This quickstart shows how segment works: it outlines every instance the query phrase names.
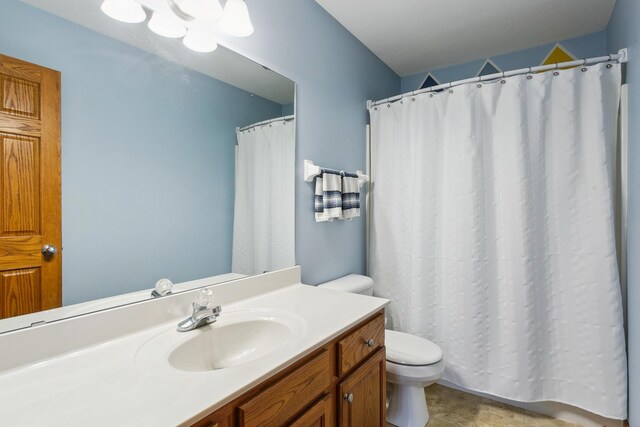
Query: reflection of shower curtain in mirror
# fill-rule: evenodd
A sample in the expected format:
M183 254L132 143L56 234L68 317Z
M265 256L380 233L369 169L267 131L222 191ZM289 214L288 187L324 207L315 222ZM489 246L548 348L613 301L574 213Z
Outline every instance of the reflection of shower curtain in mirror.
M232 272L242 274L256 274L288 267L295 265L295 229L294 204L295 136L293 120L286 121L282 120L238 132L233 240Z

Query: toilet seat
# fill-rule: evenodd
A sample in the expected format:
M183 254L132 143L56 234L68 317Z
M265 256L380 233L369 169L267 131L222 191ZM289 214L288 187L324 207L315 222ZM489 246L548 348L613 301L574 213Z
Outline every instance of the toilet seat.
M387 348L387 352L386 357L387 361L395 365L402 365L416 367L426 366L435 364L441 361L443 357L442 349L436 344L424 338L397 331L385 330L385 344Z
M424 338L396 331L386 330L385 334L387 379L392 383L409 385L417 383L431 383L441 378L445 367L442 349L436 344Z
M398 364L388 361L386 362L387 380L392 383L401 384L429 383L437 381L441 378L445 368L444 360L441 360L434 364L419 366L415 366Z

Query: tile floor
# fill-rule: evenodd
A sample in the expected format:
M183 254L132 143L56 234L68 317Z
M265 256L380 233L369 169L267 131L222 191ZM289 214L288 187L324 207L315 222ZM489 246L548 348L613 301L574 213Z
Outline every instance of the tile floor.
M565 427L575 427L579 425L529 412L519 408L485 398L466 393L450 388L435 384L426 389L426 397L430 414L430 420L427 427ZM387 423L387 427L393 425Z

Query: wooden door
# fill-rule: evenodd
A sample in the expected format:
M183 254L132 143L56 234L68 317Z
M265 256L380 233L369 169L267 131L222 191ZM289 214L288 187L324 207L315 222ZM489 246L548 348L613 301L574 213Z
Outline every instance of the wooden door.
M0 319L61 306L61 214L60 141L60 73L56 71L5 56L0 54L0 190L1 194L0 217ZM44 245L52 245L58 251L53 255L46 256L41 252Z
M339 422L340 427L377 427L386 425L386 369L385 350L384 347L363 365L346 378L339 386L340 409Z

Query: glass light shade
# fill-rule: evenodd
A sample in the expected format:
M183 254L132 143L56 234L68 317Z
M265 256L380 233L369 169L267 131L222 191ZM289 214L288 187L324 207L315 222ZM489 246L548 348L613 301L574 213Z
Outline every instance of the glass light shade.
M222 16L223 10L218 0L181 0L178 4L179 8L185 13L199 20L217 20Z
M188 34L184 37L183 42L184 45L193 51L205 53L214 51L218 46L215 40L210 37L199 32L197 30L189 29Z
M254 29L251 23L247 7L243 0L227 0L221 20L219 22L220 29L230 35L238 37L245 37L250 35L253 33Z
M160 13L154 12L148 24L150 30L159 35L170 38L178 38L182 37L186 34L187 30L186 26L176 18L168 17Z
M105 0L101 5L101 10L108 16L116 20L127 23L139 23L144 21L147 17L146 12L140 4L133 0Z

